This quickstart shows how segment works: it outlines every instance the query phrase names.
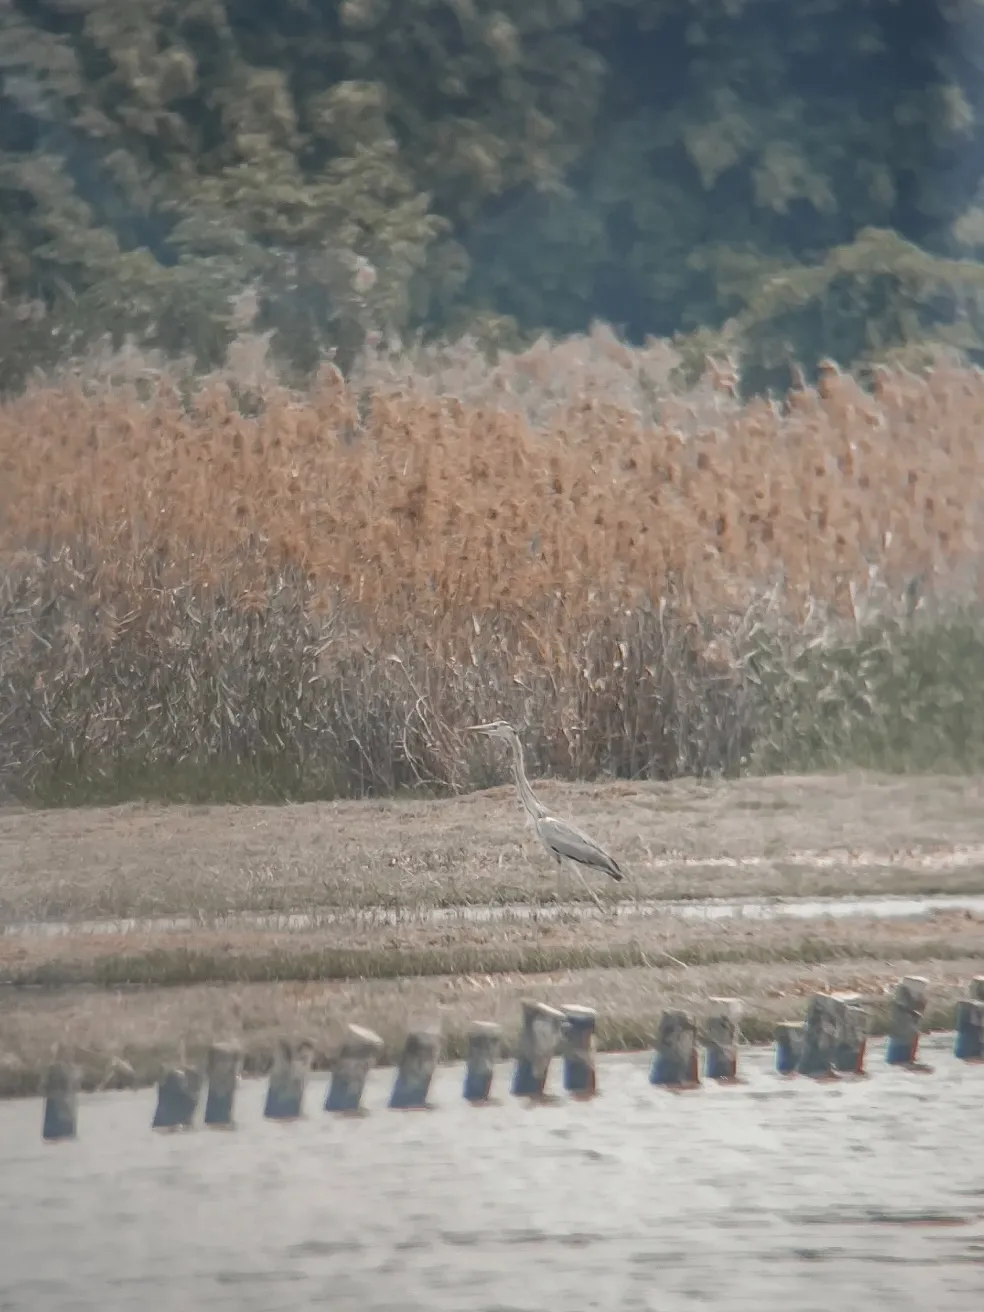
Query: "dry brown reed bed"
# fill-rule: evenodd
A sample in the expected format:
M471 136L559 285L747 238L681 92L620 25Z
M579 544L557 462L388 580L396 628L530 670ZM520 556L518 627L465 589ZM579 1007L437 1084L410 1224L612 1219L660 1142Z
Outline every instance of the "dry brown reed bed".
M488 751L461 743L462 723L503 713L522 725L536 771L654 777L829 765L845 758L921 768L968 767L984 707L953 712L982 635L959 633L947 696L924 696L925 672L941 669L940 650L899 648L914 604L933 617L947 588L967 603L979 598L984 375L943 362L922 377L884 369L869 392L830 366L816 388L739 405L719 371L691 394L673 395L654 373L655 346L636 352L600 332L576 345L541 346L490 369L478 357L363 364L347 382L329 365L303 394L259 370L195 380L146 366L50 380L0 404L0 552L8 568L0 588L0 788L44 802L148 796L270 799L477 787L499 776ZM919 750L897 728L925 717L933 728ZM861 749L850 735L873 722L874 738ZM857 636L875 609L882 629Z
M696 606L746 601L778 579L790 604L832 604L847 614L874 566L890 587L979 564L984 374L942 364L924 377L882 370L870 394L831 366L818 385L789 395L782 405L761 399L724 405L689 436L681 430L688 398L665 399L661 423L588 393L560 400L533 427L518 405L465 404L416 382L377 381L368 393L327 366L304 395L269 382L251 396L255 414L246 414L227 377L205 380L189 395L165 374L136 385L93 388L73 380L36 387L0 407L4 551L64 545L98 563L99 600L112 606L166 589L204 584L264 610L273 577L301 572L326 604L341 595L374 616L379 632L417 628L419 641L450 654L493 613L528 621L530 649L552 666L570 634L597 616L675 591Z

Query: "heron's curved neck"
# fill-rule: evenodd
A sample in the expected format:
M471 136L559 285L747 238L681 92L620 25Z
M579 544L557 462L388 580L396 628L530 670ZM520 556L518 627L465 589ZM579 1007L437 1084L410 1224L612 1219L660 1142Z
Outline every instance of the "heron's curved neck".
M518 737L511 737L510 742L513 759L513 770L514 778L521 801L530 815L535 818L541 818L547 814L546 809L535 797L526 775L524 765L524 757L522 745Z

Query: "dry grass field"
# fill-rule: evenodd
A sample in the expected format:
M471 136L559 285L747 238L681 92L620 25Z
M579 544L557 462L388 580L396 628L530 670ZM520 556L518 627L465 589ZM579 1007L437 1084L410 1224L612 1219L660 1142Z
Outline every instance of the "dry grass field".
M0 914L7 922L229 913L391 909L409 922L435 908L553 901L557 894L557 873L538 845L510 785L456 798L421 802L398 799L260 807L127 806L46 811L8 808L0 812ZM979 776L917 778L857 773L828 776L752 778L733 781L587 784L536 781L538 794L556 814L575 819L619 855L627 875L623 885L594 878L601 900L765 896L848 896L858 893L984 891L984 828L984 784ZM572 878L564 900L586 903L586 890Z

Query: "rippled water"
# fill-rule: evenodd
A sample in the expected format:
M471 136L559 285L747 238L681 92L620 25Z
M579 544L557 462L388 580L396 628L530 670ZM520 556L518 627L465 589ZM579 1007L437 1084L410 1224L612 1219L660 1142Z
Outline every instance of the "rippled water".
M393 1072L374 1071L367 1092L367 1118L333 1119L321 1112L323 1081L311 1081L304 1122L281 1126L261 1120L262 1082L244 1081L237 1099L238 1130L160 1137L149 1131L153 1092L96 1094L81 1099L79 1141L47 1146L40 1142L40 1101L0 1103L0 1306L5 1312L142 1308L271 1312L331 1307L342 1312L563 1312L719 1308L734 1312L877 1312L980 1312L984 1287L984 1067L957 1064L942 1037L927 1041L924 1056L938 1067L926 1077L885 1069L880 1044L869 1059L873 1078L828 1085L779 1079L765 1050L741 1051L746 1084L674 1096L648 1086L646 1055L605 1058L599 1064L601 1095L595 1102L529 1107L507 1097L509 1067L496 1071L501 1105L473 1109L461 1101L461 1068L443 1066L434 1080L434 1112L391 1112L384 1106Z

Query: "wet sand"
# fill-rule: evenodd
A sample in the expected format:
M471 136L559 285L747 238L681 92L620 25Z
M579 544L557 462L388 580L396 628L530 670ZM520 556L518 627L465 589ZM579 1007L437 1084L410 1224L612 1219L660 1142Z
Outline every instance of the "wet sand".
M309 1085L304 1122L281 1126L261 1120L263 1082L244 1081L237 1098L237 1131L158 1136L150 1131L152 1091L87 1095L80 1100L80 1139L48 1146L40 1142L41 1104L35 1099L0 1104L1 1307L7 1312L132 1312L132 1308L302 1312L328 1306L341 1312L582 1312L673 1312L708 1307L735 1312L841 1312L978 1312L984 1287L984 1136L980 1132L984 1066L963 1066L950 1057L948 1036L923 1045L934 1072L923 1076L885 1069L881 1042L869 1052L870 1079L824 1084L775 1076L770 1051L741 1049L744 1084L673 1096L648 1085L646 1054L601 1059L597 1101L530 1108L508 1097L509 1065L496 1069L500 1105L473 1109L462 1102L460 1067L440 1067L432 1088L434 1112L396 1113L385 1108L393 1072L374 1071L367 1088L365 1120L333 1119L322 1113L323 1080ZM559 1067L549 1085L560 1090Z

